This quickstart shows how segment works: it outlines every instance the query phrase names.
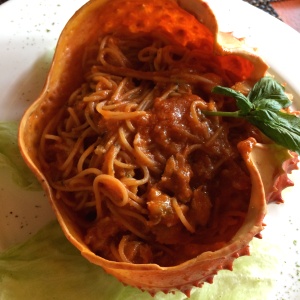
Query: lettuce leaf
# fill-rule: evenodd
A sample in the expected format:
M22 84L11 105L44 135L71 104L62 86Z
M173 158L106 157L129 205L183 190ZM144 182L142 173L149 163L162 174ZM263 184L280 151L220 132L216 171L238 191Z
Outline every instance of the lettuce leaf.
M118 280L104 272L101 268L90 263L82 257L78 251L69 243L63 234L56 220L47 225L25 243L13 247L0 254L0 300L9 300L29 299L33 300L68 299L77 300L81 299L96 300L180 300L187 299L183 293L167 294L159 293L153 298L147 293L134 288L122 285ZM251 243L252 256L241 257L234 262L234 271L221 270L215 278L213 284L205 284L201 289L197 288L193 289L190 300L198 300L238 300L242 299L255 300L267 299L275 285L276 281L275 275L279 273L279 263L276 257L278 249L264 240L254 239Z
M18 146L18 142L17 138L18 132L18 122L12 122L0 122L0 168L7 168L11 173L12 178L15 183L23 189L32 191L41 190L41 187L37 180L25 163L20 153Z

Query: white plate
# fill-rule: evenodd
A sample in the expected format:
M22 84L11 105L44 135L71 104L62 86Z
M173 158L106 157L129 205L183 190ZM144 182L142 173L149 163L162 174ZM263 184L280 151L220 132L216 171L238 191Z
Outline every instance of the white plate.
M42 88L51 60L58 37L64 25L70 17L86 0L26 0L11 0L0 6L0 121L19 120L23 112L38 95ZM278 79L287 82L287 90L293 93L296 108L300 110L300 61L299 57L300 49L300 34L277 19L241 0L227 0L224 6L225 1L217 0L210 0L218 18L220 29L224 31L233 31L235 35L246 38L248 44L257 47L261 55L267 62ZM300 220L299 215L300 175L298 170L291 177L296 185L284 192L285 203L280 205L273 204L269 206L269 212L265 220L267 227L263 233L263 238L275 244L279 251L279 258L282 262L282 269L278 276L278 281L272 299L287 299L291 300L300 298L300 256L298 250L300 243ZM42 192L26 192L16 187L7 174L7 170L1 169L0 174L0 251L18 243L24 241L50 220L54 218L52 211Z

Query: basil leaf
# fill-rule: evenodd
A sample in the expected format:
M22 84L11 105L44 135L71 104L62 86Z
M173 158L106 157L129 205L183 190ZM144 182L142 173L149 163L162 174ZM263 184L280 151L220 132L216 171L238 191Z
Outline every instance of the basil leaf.
M267 76L262 78L257 82L249 93L248 98L257 108L262 100L266 100L270 101L269 106L273 105L273 110L279 110L282 108L286 108L292 104L290 100L285 93L284 87L273 79L272 77Z
M254 125L259 129L267 136L271 139L276 143L288 149L296 152L300 155L300 118L294 115L286 113L280 112L281 111L275 112L270 110L261 110L252 111L250 115L246 117L248 121Z
M239 114L242 116L247 114L253 109L253 105L248 99L248 98L241 93L234 90L230 88L219 86L217 86L213 88L212 92L218 94L235 98L237 102L237 105L240 110Z
M262 78L257 82L249 93L247 97L240 93L230 88L217 86L212 91L212 92L235 98L238 106L239 110L234 112L224 112L220 111L208 112L202 111L203 114L214 116L235 117L241 117L246 119L255 126L276 143L288 149L296 152L300 155L300 119L295 115L283 112L282 109L290 106L292 103L285 93L284 87L277 82L272 77L268 76Z
M277 100L271 99L267 98L269 99L263 99L254 102L255 110L265 109L267 110L278 111L282 109L282 103L278 102Z

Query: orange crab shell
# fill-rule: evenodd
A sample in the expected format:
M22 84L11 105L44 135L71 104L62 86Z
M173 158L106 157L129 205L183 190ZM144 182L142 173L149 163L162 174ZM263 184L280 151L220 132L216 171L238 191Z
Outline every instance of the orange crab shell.
M40 96L28 109L21 120L19 132L19 143L21 152L26 162L41 183L48 197L59 222L66 236L73 245L78 248L82 255L91 262L102 267L108 273L113 275L125 284L146 290L153 294L159 291L169 292L179 289L188 295L193 286L201 286L205 282L212 282L214 276L220 269L232 269L232 263L238 256L250 254L248 245L252 238L260 233L263 228L263 220L266 213L266 205L263 180L260 175L260 171L252 157L255 152L256 142L251 139L239 144L239 148L249 170L252 182L252 192L247 216L243 225L232 239L221 249L213 252L209 251L179 265L171 267L162 267L156 264L134 264L110 261L98 256L90 250L84 242L81 230L66 207L55 198L54 192L47 181L41 169L37 152L39 140L43 130L47 123L72 92L83 80L81 61L86 45L94 43L103 29L104 12L113 10L113 6L132 1L118 0L91 0L78 11L74 15L66 25L59 39L51 68L44 88ZM239 41L230 39L230 49L226 44L229 38L225 33L220 40L217 23L214 14L205 1L195 0L165 0L160 3L173 6L179 5L183 14L189 13L194 15L199 25L200 40L206 43L205 51L213 51L220 56L220 62L229 72L234 73L241 78L255 81L264 75L268 67L255 53L245 51L243 44ZM166 38L172 38L173 34L169 29L169 25L162 25L155 28L151 27L155 22L149 23L145 22L142 30L157 31L169 31L164 33ZM132 3L140 3L144 0L137 0ZM193 47L197 40L195 42L186 46ZM182 39L173 39L178 42L182 42ZM167 16L174 16L166 11ZM151 1L145 1L145 3L156 3ZM107 30L111 30L108 23ZM189 38L189 31L185 31ZM221 39L225 44L220 44Z

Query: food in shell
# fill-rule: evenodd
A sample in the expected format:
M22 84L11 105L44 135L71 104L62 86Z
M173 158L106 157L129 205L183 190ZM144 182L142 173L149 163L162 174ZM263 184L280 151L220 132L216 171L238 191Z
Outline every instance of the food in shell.
M256 81L265 75L268 67L260 57L228 33L219 32L216 19L207 2L198 0L125 0L91 0L70 19L60 36L46 84L40 96L25 113L20 124L19 142L22 155L43 186L66 236L90 262L100 266L124 283L154 294L158 291L169 292L180 290L188 295L193 286L202 286L204 282L210 282L220 269L232 269L232 262L239 256L249 254L249 242L262 231L267 201L278 200L282 189L291 184L287 179L286 172L293 168L282 169L283 160L277 161L271 150L273 143L246 121L224 120L218 117L205 117L200 110L234 109L234 103L225 97L211 94L211 88L220 84L232 87L246 94ZM267 156L273 165L267 171L261 166ZM286 150L285 160L295 162ZM279 180L281 184L279 190L274 187Z

